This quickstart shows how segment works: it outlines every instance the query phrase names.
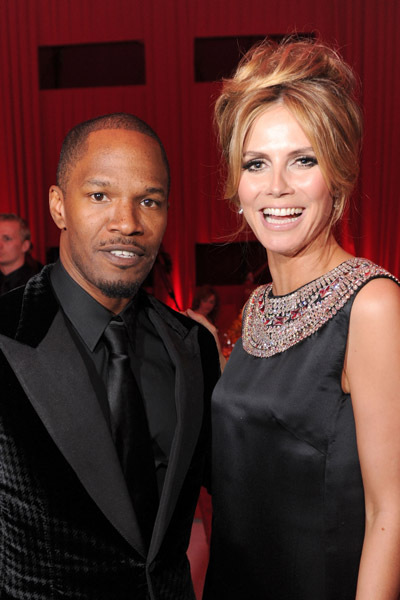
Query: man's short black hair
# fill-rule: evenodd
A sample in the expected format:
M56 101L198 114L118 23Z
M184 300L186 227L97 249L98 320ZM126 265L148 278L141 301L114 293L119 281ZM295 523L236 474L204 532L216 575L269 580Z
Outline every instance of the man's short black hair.
M57 185L65 192L67 184L71 171L77 162L83 155L87 148L87 139L90 133L101 130L114 129L132 130L148 136L156 140L159 145L161 152L163 161L167 171L168 187L169 192L170 178L170 169L166 153L163 145L160 139L154 130L145 122L137 116L127 113L114 113L101 116L82 122L71 129L66 136L62 145L57 171Z

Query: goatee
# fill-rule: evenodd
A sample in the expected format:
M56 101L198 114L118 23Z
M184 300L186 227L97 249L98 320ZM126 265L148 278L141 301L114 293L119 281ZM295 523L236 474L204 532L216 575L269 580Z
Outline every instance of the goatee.
M119 281L115 282L109 281L100 281L96 283L98 288L106 297L113 298L131 298L135 296L140 286L140 282L127 282Z

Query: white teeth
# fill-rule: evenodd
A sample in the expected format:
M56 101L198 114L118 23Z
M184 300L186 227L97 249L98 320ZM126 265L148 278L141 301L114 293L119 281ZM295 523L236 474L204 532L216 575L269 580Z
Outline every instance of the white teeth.
M284 223L289 223L294 222L298 219L296 217L294 218L289 218L284 221L268 216L266 216L266 219L267 223L274 224L278 224L282 225Z
M266 223L275 224L290 223L296 221L297 217L302 214L303 210L302 208L271 208L273 207L263 209L263 213L265 216ZM287 218L283 221L272 217L289 217L294 215L298 215L293 218Z
M263 210L263 214L268 215L277 216L281 216L281 217L293 215L298 215L302 214L303 210L302 208L266 208Z
M131 258L137 255L133 252L125 250L113 250L109 252L118 257Z

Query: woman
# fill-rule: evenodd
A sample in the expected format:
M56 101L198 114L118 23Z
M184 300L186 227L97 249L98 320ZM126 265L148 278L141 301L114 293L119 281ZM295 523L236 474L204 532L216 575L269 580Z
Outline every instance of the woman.
M215 325L215 321L218 313L219 305L219 299L217 294L215 290L209 285L204 285L199 288L196 293L193 299L192 303L191 310L197 313L206 317L211 323Z
M221 371L222 372L226 364L226 360L220 342L218 330L215 323L219 308L219 298L217 292L209 285L204 285L198 289L193 299L191 308L182 313L188 316L204 325L213 334L218 351Z
M334 51L318 43L288 42L277 47L262 44L245 56L232 80L226 80L215 110L223 152L228 166L227 193L266 250L273 284L258 288L249 299L243 315L242 342L237 343L214 394L213 434L214 438L213 494L214 516L210 563L204 598L237 600L397 600L400 586L400 290L393 276L367 260L354 258L338 245L333 232L356 180L362 124L360 111L353 98L354 76Z

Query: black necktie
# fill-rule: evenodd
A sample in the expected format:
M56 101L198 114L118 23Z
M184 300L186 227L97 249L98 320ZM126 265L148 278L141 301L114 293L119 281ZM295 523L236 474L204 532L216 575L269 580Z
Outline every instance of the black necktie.
M111 320L104 333L105 342L109 350L108 378L107 385L108 400L110 407L112 434L125 477L144 540L147 546L150 541L158 504L158 497L155 473L155 466L147 420L142 398L133 374L128 353L129 339L124 322L118 317Z

